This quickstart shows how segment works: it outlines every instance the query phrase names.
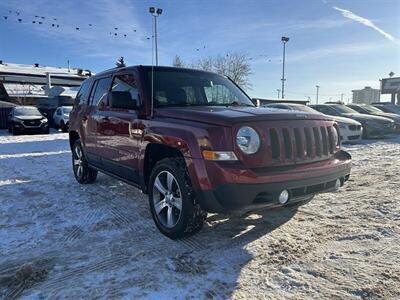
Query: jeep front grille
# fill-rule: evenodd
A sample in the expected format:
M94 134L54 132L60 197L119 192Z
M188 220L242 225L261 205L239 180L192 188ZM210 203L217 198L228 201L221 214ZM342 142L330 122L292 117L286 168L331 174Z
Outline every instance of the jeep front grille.
M332 126L313 126L315 127L281 128L270 128L268 131L270 139L271 155L271 159L273 163L286 163L303 161L318 160L326 159L332 156L337 146L334 144L333 131L334 130Z

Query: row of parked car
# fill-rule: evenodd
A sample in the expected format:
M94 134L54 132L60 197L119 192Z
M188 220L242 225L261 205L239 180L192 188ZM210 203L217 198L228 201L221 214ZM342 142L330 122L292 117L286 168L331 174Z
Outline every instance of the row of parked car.
M400 106L389 103L377 103L372 105L362 104L351 104L345 105L341 103L331 103L307 105L289 103L276 103L263 105L266 107L314 113L321 113L329 116L337 122L339 126L341 139L342 142L356 142L364 138L370 138L383 137L391 133L400 132Z
M371 105L363 104L351 104L345 105L341 103L331 103L308 105L309 106L293 103L275 103L263 105L265 107L313 113L321 113L329 116L339 124L341 141L345 143L356 142L364 138L372 138L383 137L388 134L395 132L400 132L400 106L389 103L376 103ZM36 132L41 133L49 133L49 124L47 115L40 112L36 107L30 106L17 106L10 112L8 121L10 133L17 134ZM68 132L69 124L69 114L73 108L69 106L61 106L56 109L52 117L55 129L60 129L64 132Z
M42 113L39 109L33 106L15 106L11 111L8 116L8 131L14 135L26 133L42 133L49 134L49 122L48 117L46 113ZM52 116L55 129L60 129L64 132L68 132L69 124L69 114L73 107L66 106L62 106L57 108Z

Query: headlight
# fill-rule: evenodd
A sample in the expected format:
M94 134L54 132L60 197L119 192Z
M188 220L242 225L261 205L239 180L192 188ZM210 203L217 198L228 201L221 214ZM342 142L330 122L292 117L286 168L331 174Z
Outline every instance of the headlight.
M44 123L48 122L48 119L46 118L44 118L40 120L42 121L40 122Z
M257 152L259 150L260 146L260 138L258 134L253 128L246 126L242 127L241 127L237 133L236 140L238 147L246 154L253 154Z
M338 131L337 131L336 127L332 127L332 134L333 140L335 145L338 146L340 142L339 137Z
M338 122L339 128L342 129L346 129L346 125L344 123Z

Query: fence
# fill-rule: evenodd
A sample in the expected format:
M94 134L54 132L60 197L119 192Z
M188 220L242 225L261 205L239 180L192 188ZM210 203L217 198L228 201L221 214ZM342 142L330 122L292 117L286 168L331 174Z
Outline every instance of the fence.
M0 107L0 129L7 129L8 127L7 117L10 112L11 112L12 108L13 107Z

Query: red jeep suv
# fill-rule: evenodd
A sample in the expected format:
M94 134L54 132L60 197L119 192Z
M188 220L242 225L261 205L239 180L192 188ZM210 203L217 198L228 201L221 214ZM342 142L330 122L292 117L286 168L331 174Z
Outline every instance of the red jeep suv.
M247 211L267 207L303 204L312 199L315 194L336 190L348 180L351 166L351 157L347 152L340 150L339 129L336 123L323 115L256 107L247 95L230 79L213 73L189 69L166 67L135 66L113 69L100 73L84 81L78 94L70 118L70 142L73 170L77 181L83 184L94 183L98 170L137 187L149 196L149 205L154 221L161 232L171 238L178 238L195 233L201 228L208 212Z

